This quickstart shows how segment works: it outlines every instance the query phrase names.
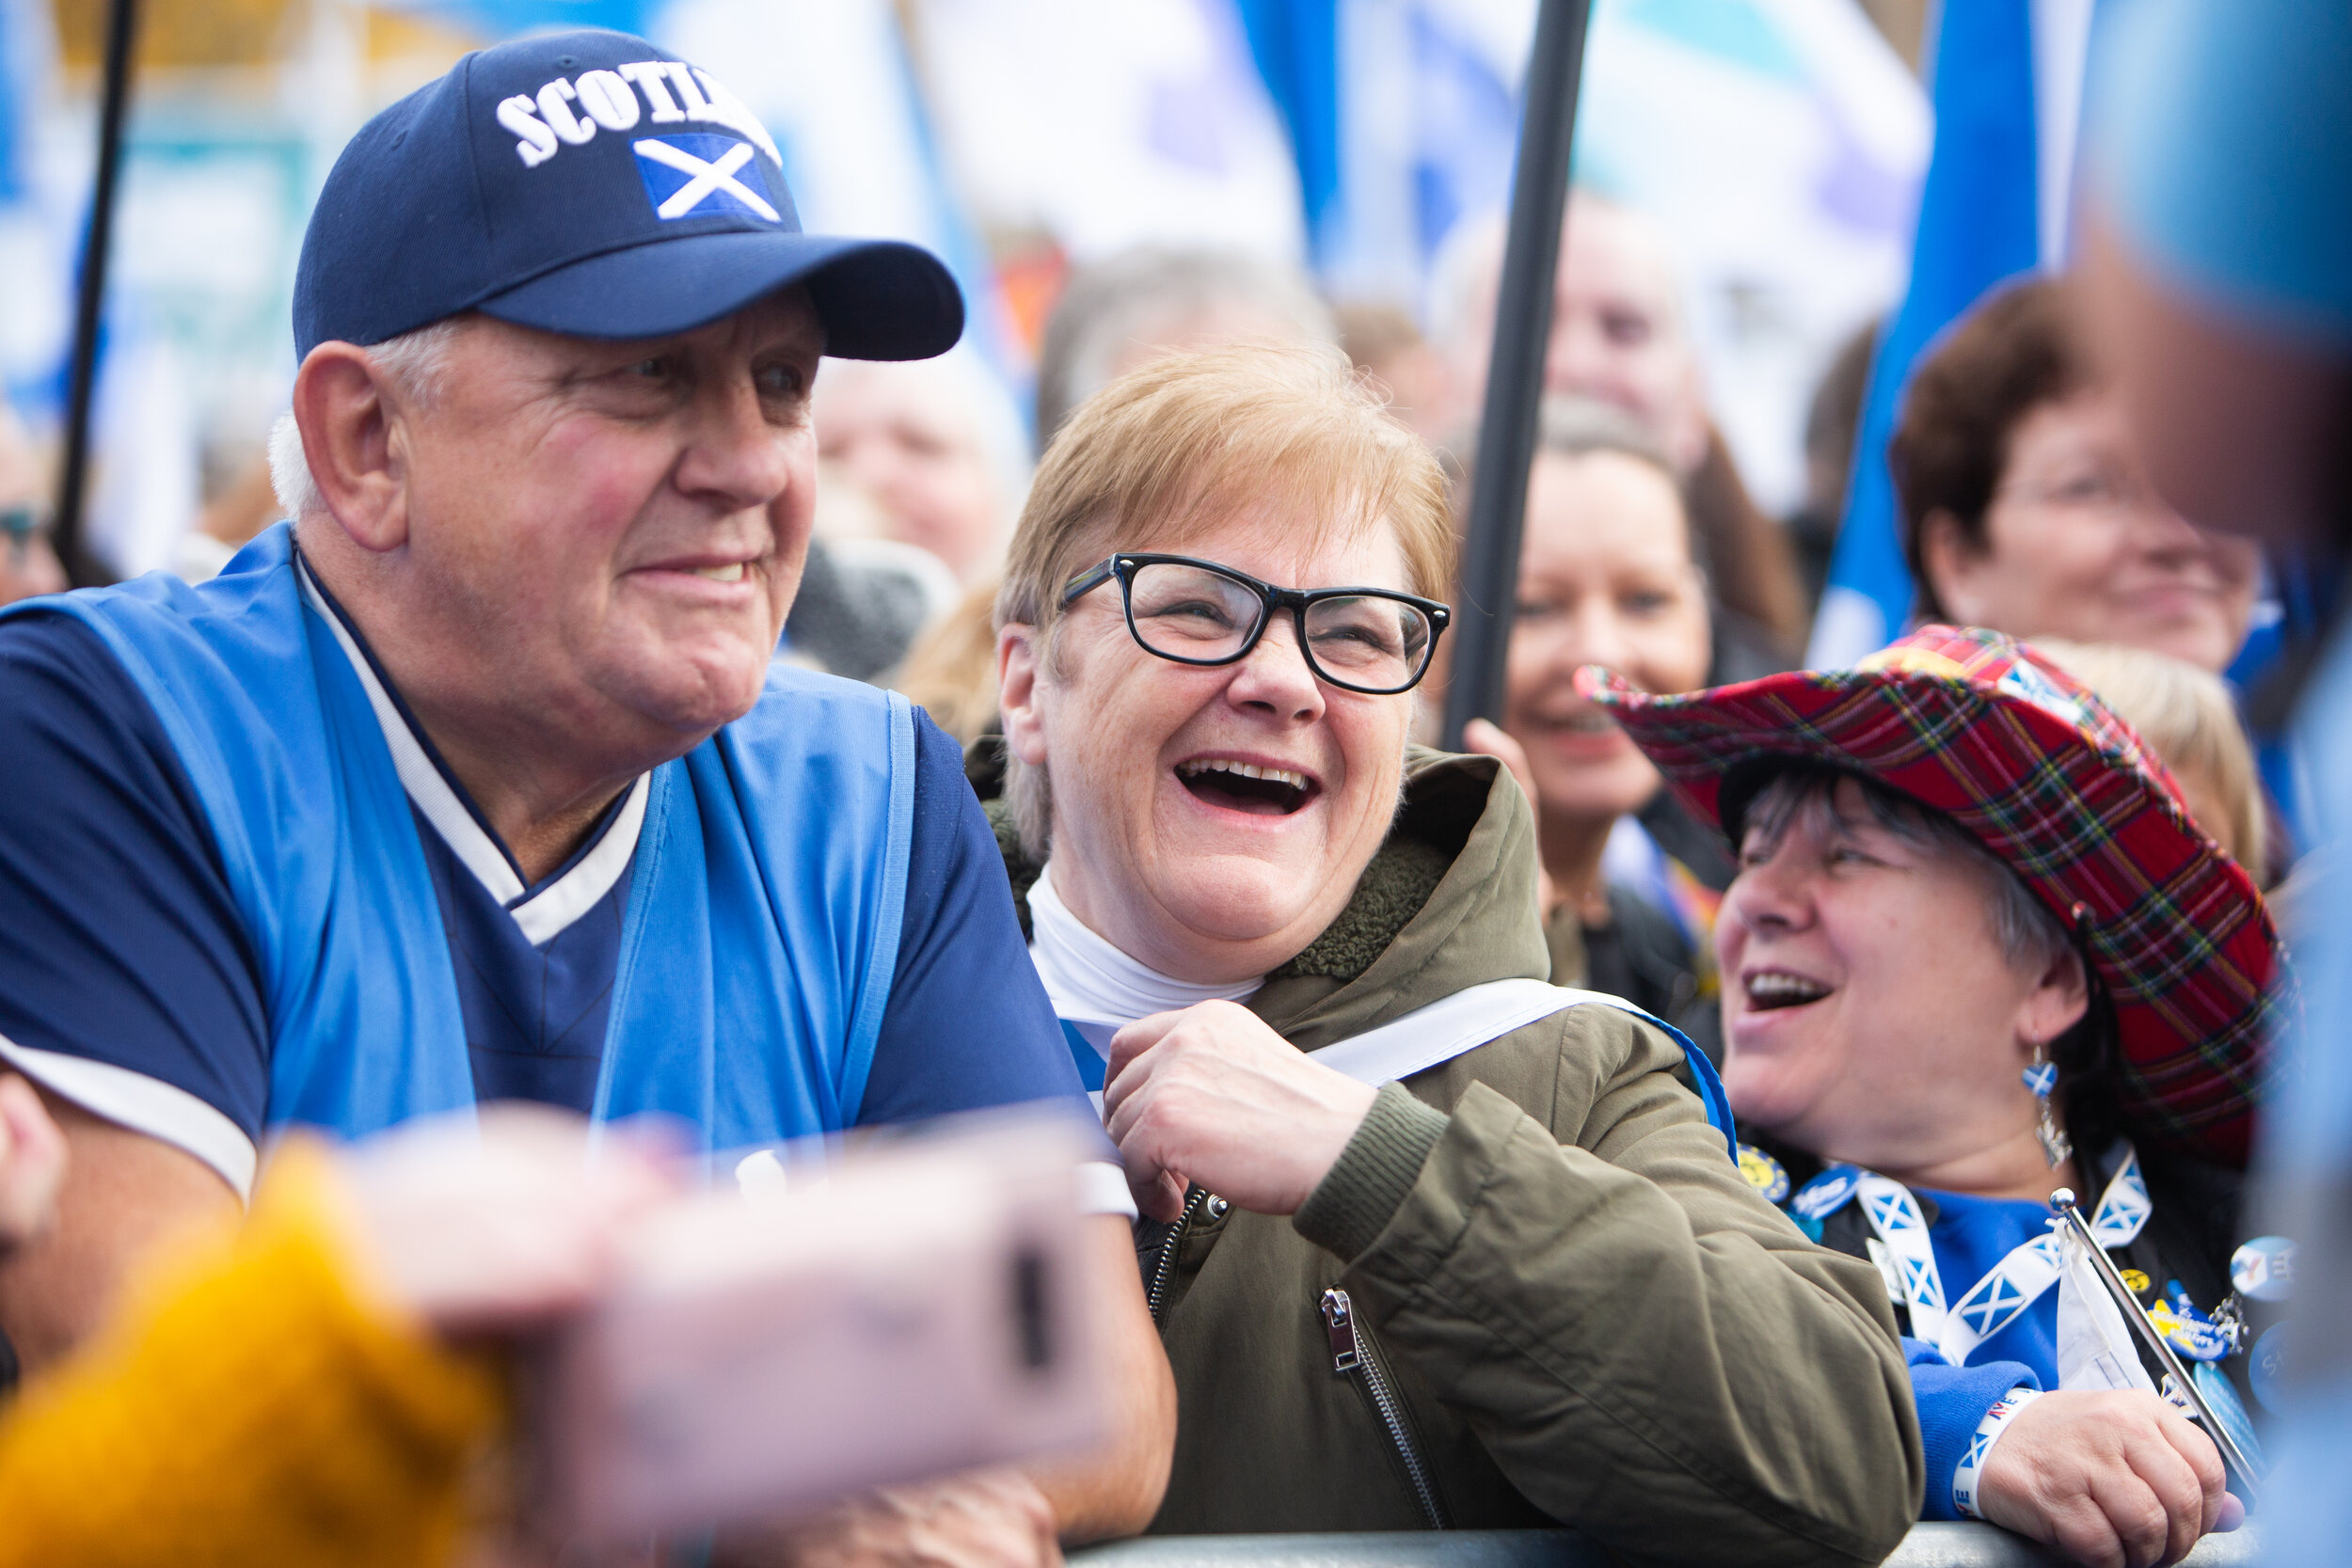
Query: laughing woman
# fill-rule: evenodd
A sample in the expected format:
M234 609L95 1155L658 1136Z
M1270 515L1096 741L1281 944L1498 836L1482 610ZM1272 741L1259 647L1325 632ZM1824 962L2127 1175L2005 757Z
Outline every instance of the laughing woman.
M2074 1189L2136 1305L2186 1359L2191 1382L2259 1468L2245 1398L2265 1388L2245 1353L2273 1325L2280 1280L2263 1276L2275 1237L2238 1258L2239 1195L2280 960L2276 935L2252 880L2195 824L2172 778L2100 700L2028 648L1993 632L1928 626L1851 671L1790 673L1675 698L1582 677L1702 818L1721 822L1740 860L1715 932L1725 993L1725 1087L1792 1217L1831 1246L1882 1256L1900 1291L1929 1461L1926 1516L1980 1515L2100 1565L2169 1563L2236 1516L2216 1444L2161 1400L2123 1330L2105 1353L2066 1331L2068 1283L2048 1235L2053 1189Z
M1443 627L1452 538L1437 464L1330 356L1262 347L1172 358L1115 383L1075 412L1042 462L1015 540L997 620L1009 773L994 816L1041 970L1082 1064L1106 1082L1107 1120L1147 1215L1141 1261L1180 1389L1178 1454L1156 1530L1220 1532L1572 1525L1636 1561L1876 1563L1898 1540L1918 1496L1921 1451L1877 1273L1806 1243L1740 1178L1702 1094L1718 1090L1702 1058L1614 999L1552 990L1535 905L1533 815L1495 761L1408 750L1415 689Z

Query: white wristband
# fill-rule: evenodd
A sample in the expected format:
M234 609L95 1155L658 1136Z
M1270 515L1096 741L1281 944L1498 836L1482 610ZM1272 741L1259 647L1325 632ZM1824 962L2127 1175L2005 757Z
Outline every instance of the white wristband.
M1965 1518L1982 1518L1976 1505L1981 1471L2001 1433L2018 1413L2041 1395L2041 1391L2020 1386L2012 1388L1990 1408L1975 1432L1952 1476L1952 1498L1956 1512Z

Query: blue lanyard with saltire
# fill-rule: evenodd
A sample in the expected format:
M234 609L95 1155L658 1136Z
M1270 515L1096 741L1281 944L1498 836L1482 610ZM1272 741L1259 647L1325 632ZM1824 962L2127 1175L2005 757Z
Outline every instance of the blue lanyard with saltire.
M2059 1280L2066 1260L2057 1233L2048 1229L2012 1249L1954 1303L1947 1298L1922 1212L1911 1190L1889 1177L1836 1165L1815 1179L1790 1206L1818 1219L1843 1204L1841 1199L1817 1213L1804 1201L1809 1191L1834 1192L1840 1186L1862 1202L1865 1217L1893 1263L1891 1283L1898 1286L1910 1312L1912 1336L1933 1345L1953 1366L1961 1366L1980 1343L2012 1323ZM2123 1160L2102 1196L2090 1227L2103 1247L2125 1245L2141 1232L2153 1209L2135 1149L2125 1144Z

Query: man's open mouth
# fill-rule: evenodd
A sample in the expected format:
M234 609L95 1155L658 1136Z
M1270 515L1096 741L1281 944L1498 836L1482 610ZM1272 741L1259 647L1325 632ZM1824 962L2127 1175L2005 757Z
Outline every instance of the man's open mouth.
M1207 758L1178 763L1175 770L1180 782L1192 795L1209 804L1255 815L1286 816L1300 810L1319 790L1319 785L1306 773L1225 759Z
M1833 988L1804 976L1782 971L1765 971L1748 975L1742 984L1750 1011L1776 1010L1806 1005L1828 995Z

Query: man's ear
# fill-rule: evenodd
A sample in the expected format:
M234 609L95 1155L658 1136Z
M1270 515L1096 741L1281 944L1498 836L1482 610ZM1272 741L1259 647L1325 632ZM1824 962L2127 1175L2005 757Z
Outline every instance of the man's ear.
M344 341L317 344L300 367L294 388L293 408L310 474L326 509L357 545L378 554L400 547L407 539L406 436L400 403L391 395L383 372L371 363L364 350Z
M2090 978L2081 953L2071 947L2051 960L2023 1006L2020 1033L2026 1044L2039 1048L2051 1044L2084 1017L2090 1006Z
M1928 589L1947 620L1958 625L1982 625L1988 612L1979 578L1990 554L1973 546L1959 517L1947 509L1936 508L1928 513L1919 525L1919 560Z
M1047 759L1042 714L1038 706L1039 661L1042 639L1035 626L1010 623L998 630L996 649L1000 720L1010 752L1030 767L1042 767Z

